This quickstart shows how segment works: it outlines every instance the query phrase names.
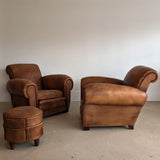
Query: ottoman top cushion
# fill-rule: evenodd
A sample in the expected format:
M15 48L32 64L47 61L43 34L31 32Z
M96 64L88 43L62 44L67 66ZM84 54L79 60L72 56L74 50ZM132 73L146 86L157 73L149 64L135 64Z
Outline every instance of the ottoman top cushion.
M6 118L27 118L36 116L40 114L42 114L42 110L39 109L33 106L22 106L18 107L12 108L8 110L5 112L4 112L3 116Z

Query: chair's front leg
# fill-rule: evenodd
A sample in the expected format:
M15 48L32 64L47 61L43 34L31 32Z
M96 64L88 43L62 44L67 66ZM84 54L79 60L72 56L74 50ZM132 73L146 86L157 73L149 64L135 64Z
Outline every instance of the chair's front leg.
M132 129L133 131L134 127L133 125L132 125L128 125L129 129Z

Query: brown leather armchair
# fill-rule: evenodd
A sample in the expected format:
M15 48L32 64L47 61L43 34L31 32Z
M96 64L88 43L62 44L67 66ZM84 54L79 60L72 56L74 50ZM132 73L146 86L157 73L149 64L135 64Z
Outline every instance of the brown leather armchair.
M42 77L41 74L39 67L35 64L11 64L13 65L8 65L6 68L6 72L7 72L11 80L9 80L7 84L7 88L11 96L12 103L13 107L30 105L28 106L35 106L43 110L43 115L45 116L53 114L62 112L66 112L69 111L71 90L73 86L73 82L71 78L69 76L65 75L50 75Z
M81 80L81 116L82 126L84 130L89 130L90 127L111 126L127 126L131 129L134 129L134 126L140 112L147 99L147 95L146 92L148 87L151 82L155 82L158 78L158 75L156 71L150 68L143 66L136 66L129 71L124 79L125 80L121 80L112 78L102 77L86 77Z

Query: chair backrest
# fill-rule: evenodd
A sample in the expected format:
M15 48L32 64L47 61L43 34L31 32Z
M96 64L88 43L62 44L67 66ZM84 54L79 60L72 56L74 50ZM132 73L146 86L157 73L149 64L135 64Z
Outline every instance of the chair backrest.
M137 66L133 68L129 71L124 79L123 84L125 85L134 87L146 92L150 83L155 81L158 80L158 74L154 69L144 66Z
M10 78L10 79L19 78L27 79L32 81L37 85L38 89L41 89L42 88L41 77L41 73L39 68L38 65L34 64L10 64L12 65L8 65L6 68L6 71Z

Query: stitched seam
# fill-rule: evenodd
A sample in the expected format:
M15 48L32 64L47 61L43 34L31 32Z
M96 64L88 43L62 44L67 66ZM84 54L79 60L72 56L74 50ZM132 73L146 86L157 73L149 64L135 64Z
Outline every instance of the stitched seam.
M72 88L73 87L73 81L70 78L68 78L65 80L65 83L64 83L64 93L66 97L66 106L70 107L68 105L69 104L69 101L70 99L69 99L69 96L70 96L70 91ZM68 82L70 83L67 85ZM67 86L67 87L66 86ZM68 87L69 86L69 87Z
M155 73L156 72L151 71L147 73L146 73L140 82L139 81L138 87L139 89L142 84L144 80L148 75L153 73L154 74L156 75L156 77L155 80L150 81L153 82L157 79L157 75Z
M37 107L37 95L36 86L34 85L30 85L28 86L27 86L26 90L28 90L29 86L30 87L34 87L35 91L36 104ZM26 92L26 93L29 99L29 95L28 92Z

